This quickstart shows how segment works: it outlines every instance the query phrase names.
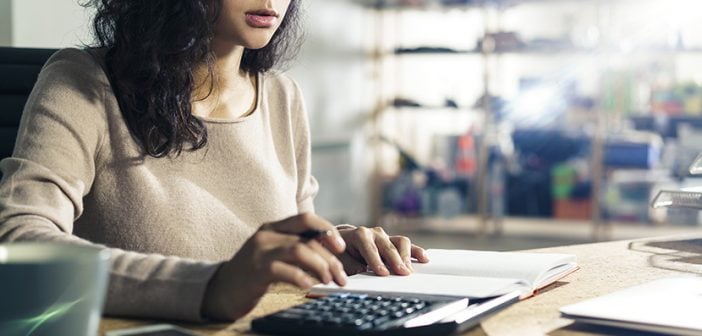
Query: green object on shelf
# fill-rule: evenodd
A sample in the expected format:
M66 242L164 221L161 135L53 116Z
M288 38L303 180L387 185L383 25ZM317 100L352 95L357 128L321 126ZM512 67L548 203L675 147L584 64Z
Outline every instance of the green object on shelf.
M551 171L552 181L552 196L556 199L569 199L572 191L576 183L577 177L577 173L575 168L569 165L565 164L561 164L553 167Z

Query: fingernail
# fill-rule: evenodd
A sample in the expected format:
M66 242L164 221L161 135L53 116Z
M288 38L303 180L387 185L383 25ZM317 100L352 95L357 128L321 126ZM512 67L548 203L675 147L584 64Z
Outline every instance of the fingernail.
M336 236L336 242L338 246L339 244L339 247L345 248L345 241L340 236Z
M379 266L379 269L381 273L389 273L389 270L384 265L380 265L382 266Z
M341 280L342 284L346 284L348 277L345 271L342 271L341 274Z
M410 272L408 268L405 265L401 264L399 265L398 266L398 267L402 274L403 273L408 273Z
M405 266L411 271L413 271L413 267L412 266L411 261L405 261Z
M310 278L304 278L302 281L304 288L312 288L310 287L314 286L314 281Z

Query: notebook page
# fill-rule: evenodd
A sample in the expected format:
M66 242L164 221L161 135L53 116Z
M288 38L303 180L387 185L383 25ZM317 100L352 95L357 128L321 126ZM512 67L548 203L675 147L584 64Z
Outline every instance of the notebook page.
M462 275L477 277L487 277L521 279L526 281L532 286L553 269L562 265L575 262L575 256L564 254L513 252L506 252L459 250L427 249L430 262L426 264L414 263L412 268L418 273Z
M334 284L314 286L310 291L310 295L321 295L336 292L388 293L407 294L441 295L477 298L484 298L508 293L518 289L529 291L529 286L525 283L515 279L477 277L433 274L414 273L408 276L377 276L371 273L361 273L348 278L347 286L341 287Z

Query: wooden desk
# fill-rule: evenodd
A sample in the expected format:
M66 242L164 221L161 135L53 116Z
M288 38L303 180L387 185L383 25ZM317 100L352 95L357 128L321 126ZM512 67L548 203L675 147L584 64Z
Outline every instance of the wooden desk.
M677 236L644 240L611 242L559 247L534 250L540 252L567 253L576 255L581 269L546 289L536 296L518 303L490 318L465 335L582 335L616 333L615 329L590 327L574 323L570 320L561 318L557 308L562 306L598 296L626 287L665 277L692 274L702 275L702 236ZM249 322L254 318L304 301L303 292L292 287L280 285L274 288L249 315L237 322L230 325L180 325L204 335L227 336L249 334ZM110 330L145 324L147 321L123 320L104 318L99 333Z

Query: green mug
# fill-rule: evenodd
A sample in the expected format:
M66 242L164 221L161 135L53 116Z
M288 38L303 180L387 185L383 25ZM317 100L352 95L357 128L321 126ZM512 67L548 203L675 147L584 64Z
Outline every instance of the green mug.
M106 293L110 266L110 252L106 249L88 246L48 243L10 243L0 245L0 335L35 336L43 335L60 336L93 336L97 334Z

